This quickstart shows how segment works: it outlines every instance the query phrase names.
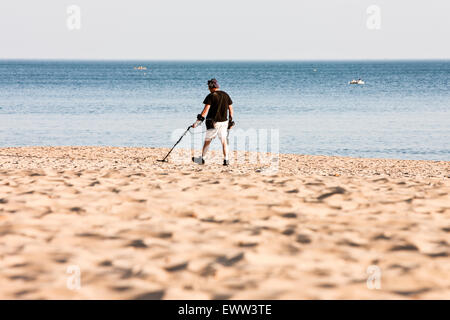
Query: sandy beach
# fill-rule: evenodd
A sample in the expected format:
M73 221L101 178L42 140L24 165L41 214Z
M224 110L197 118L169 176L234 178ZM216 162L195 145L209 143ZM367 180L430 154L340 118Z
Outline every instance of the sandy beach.
M278 172L265 174L260 165L243 161L223 168L220 159L201 166L191 163L158 163L168 149L95 147L27 147L25 148L0 148L0 299L450 299L450 162L373 159L295 155L280 155ZM68 286L73 270L80 271L80 288Z

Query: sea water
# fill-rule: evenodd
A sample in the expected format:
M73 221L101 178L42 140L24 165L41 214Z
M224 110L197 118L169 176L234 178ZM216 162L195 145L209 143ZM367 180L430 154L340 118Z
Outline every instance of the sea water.
M279 152L286 153L382 158L450 160L450 93L449 89L450 61L292 62L208 62L114 61L24 61L0 60L0 147L81 145L171 147L176 140L175 130L185 129L196 120L196 115L202 111L204 98L208 93L206 81L214 77L232 98L235 111L234 119L239 129L279 130ZM362 78L365 85L349 85L350 80ZM204 126L193 131L200 134L204 131Z

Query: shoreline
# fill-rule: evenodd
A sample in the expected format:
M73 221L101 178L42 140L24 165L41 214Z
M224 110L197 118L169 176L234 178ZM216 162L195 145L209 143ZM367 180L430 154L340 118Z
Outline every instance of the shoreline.
M163 158L171 148L143 147L116 147L94 146L30 146L28 147L0 147L0 160L3 160L0 168L17 169L22 167L33 168L32 162L28 161L19 162L15 157L25 159L37 158L49 168L61 166L59 162L54 163L45 160L66 160L77 161L93 161L98 165L104 160L119 159L129 165L129 169L137 169L164 168L169 169L183 165L200 168L212 168L216 166L223 169L222 164L222 155L220 150L209 150L209 159L205 166L199 166L192 163L190 159L192 154L198 156L201 150L188 150L176 148L169 158L169 162L163 164L156 161ZM450 161L438 160L417 160L386 158L365 158L341 156L294 154L280 153L277 174L332 175L361 176L366 177L386 175L386 176L412 178L417 176L421 177L450 179ZM249 162L249 158L254 159L261 153L242 151L235 151L230 154L231 163L228 172L254 172L259 168L271 166L267 154L262 162L257 159L253 163ZM100 168L105 169L119 167L111 163L105 162ZM63 164L70 168L69 161ZM6 159L14 159L12 163ZM54 153L53 157L47 154Z
M193 164L183 153L177 162L156 163L169 150L162 148L92 147L0 147L0 270L0 299L330 299L449 299L450 244L448 240L450 229L450 161L377 159L280 154L278 171L265 175L264 164L250 162L238 154L241 162L222 167L220 152L204 166ZM68 284L73 268L80 268L80 288L71 288ZM380 270L380 288L373 288L373 270Z

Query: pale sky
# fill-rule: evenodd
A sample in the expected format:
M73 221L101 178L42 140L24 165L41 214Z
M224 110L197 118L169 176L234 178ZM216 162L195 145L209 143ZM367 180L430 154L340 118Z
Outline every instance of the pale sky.
M126 59L149 60L305 60L377 59L450 59L450 0L235 0L217 1L207 0L0 0L0 59ZM67 8L71 5L77 5L81 10L81 29L70 31L67 26ZM370 16L366 11L370 5L377 5L380 10L380 29L372 30L367 27L367 20Z

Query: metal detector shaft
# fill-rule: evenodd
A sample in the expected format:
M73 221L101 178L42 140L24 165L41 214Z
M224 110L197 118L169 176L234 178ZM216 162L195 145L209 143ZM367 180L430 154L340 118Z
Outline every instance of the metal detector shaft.
M164 162L165 162L168 157L173 150L176 146L182 139L190 129L191 127L190 125L187 129L179 139L174 145L168 153L164 158L165 159L159 160L157 161Z

